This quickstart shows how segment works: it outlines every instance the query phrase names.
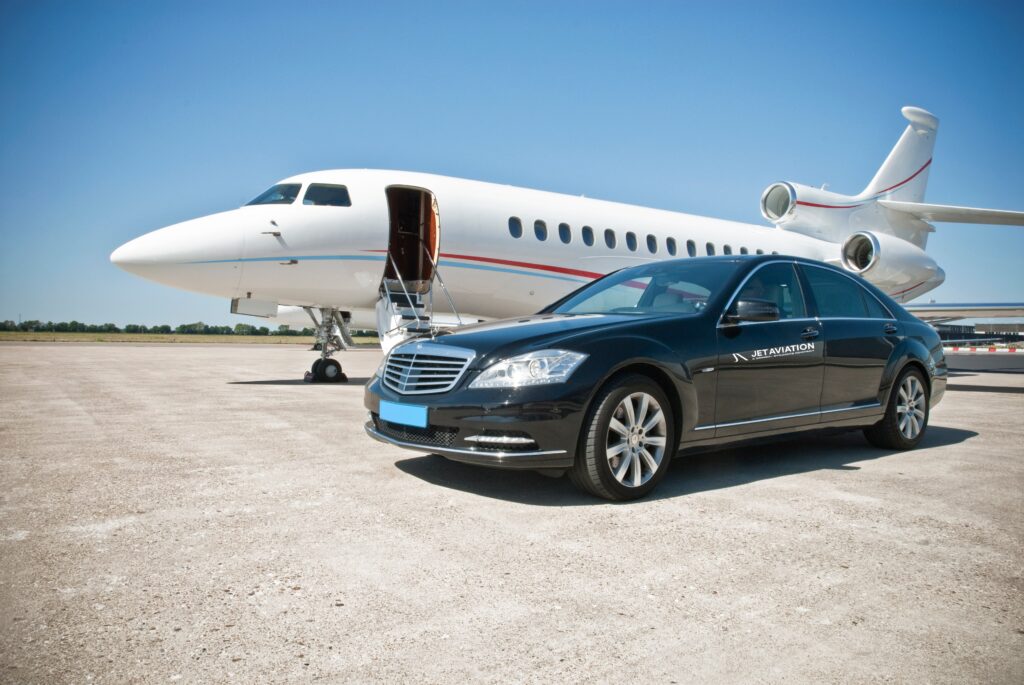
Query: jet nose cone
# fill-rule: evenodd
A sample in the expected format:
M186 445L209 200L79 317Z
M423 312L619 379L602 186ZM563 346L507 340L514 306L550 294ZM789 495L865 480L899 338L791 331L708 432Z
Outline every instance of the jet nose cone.
M145 244L150 242L144 236L132 240L122 245L113 251L110 256L111 263L128 272L137 274L147 265L152 265L159 260L151 245Z

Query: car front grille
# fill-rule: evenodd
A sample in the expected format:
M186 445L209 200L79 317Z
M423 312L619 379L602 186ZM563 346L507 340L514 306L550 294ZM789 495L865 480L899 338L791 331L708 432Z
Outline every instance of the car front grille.
M393 423L382 419L374 412L372 418L373 423L378 432L399 441L420 445L437 447L441 448L453 446L458 432L457 428L437 426L430 426L422 428Z
M455 387L475 355L474 351L462 348L423 342L417 342L400 346L391 352L387 360L382 379L385 386L401 394L414 394L443 393Z

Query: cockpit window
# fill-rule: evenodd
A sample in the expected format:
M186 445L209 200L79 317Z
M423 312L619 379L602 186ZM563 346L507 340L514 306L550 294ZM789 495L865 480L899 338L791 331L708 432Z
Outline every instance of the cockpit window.
M288 183L275 185L248 203L246 205L287 204L292 204L296 198L302 185L298 183Z
M321 184L310 184L303 199L303 205L315 205L328 206L347 207L351 206L351 200L346 186Z

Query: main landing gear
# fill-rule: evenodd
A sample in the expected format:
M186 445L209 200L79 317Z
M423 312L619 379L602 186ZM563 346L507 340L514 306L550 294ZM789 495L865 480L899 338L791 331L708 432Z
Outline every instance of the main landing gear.
M319 322L312 308L305 308L307 313L315 325L316 346L320 351L320 358L313 363L310 371L306 373L304 379L308 382L347 382L348 378L343 372L341 364L335 359L331 358L335 352L347 349L353 342L344 313L332 308L319 308L320 317Z

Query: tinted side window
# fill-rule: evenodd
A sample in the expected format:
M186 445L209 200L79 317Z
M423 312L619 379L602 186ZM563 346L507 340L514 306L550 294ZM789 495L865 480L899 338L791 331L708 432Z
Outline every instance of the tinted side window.
M862 318L869 316L864 298L868 295L861 286L846 276L821 268L810 266L803 268L818 309L818 316L825 318L831 317Z
M348 190L345 186L321 184L310 184L303 199L303 205L311 205L345 207L351 206L351 202Z
M867 306L868 316L872 318L889 319L894 318L892 314L885 309L873 295L865 290L864 295L864 299Z
M776 263L764 266L754 272L744 285L736 299L766 300L774 303L779 307L780 319L801 318L806 317L806 307L794 266L789 263Z

